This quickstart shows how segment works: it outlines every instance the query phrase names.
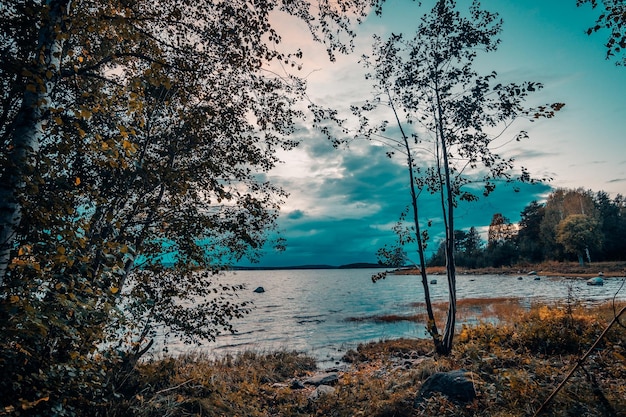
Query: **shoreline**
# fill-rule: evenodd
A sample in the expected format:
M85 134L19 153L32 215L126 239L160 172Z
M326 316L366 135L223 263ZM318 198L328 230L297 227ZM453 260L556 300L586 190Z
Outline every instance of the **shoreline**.
M576 278L586 279L595 277L602 273L604 277L626 277L626 262L602 262L580 265L576 262L546 262L539 264L530 264L507 266L497 268L493 267L471 269L462 267L457 267L457 274L462 275L511 275L522 276L529 275L534 271L538 276ZM417 268L411 268L409 269L397 269L389 272L397 275L419 275L421 271ZM427 267L427 275L446 275L446 268L443 266L435 266L433 267Z

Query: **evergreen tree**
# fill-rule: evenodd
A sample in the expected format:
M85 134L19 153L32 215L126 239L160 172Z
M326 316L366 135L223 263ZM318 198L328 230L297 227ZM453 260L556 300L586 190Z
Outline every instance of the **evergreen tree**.
M520 260L535 263L540 262L544 260L544 246L541 237L541 223L543 219L545 210L545 206L533 200L521 213L521 219L519 223L519 228L517 238L517 245L519 252L519 256Z

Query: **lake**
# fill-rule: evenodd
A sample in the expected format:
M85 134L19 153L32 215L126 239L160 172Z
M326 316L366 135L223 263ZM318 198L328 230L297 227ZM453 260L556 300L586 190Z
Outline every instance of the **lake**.
M382 270L370 269L332 269L327 270L273 270L228 272L222 279L229 283L243 283L248 287L238 295L241 301L248 300L255 304L252 313L233 322L237 334L220 335L215 342L199 347L192 347L172 341L168 344L169 353L174 355L192 350L205 352L212 356L221 356L247 350L264 352L280 349L304 351L316 357L321 364L328 364L340 359L347 349L354 348L360 343L401 337L426 338L425 324L407 321L383 322L356 319L390 314L405 315L417 312L416 302L424 302L420 275L390 275L384 280L372 284L371 275ZM623 278L605 278L605 286L588 286L584 279L571 279L541 276L538 281L532 276L523 275L520 281L517 276L495 275L458 275L457 280L457 299L515 297L528 306L535 301L567 300L568 295L581 302L597 302L613 298L622 283ZM433 275L428 279L437 279L438 283L430 286L433 302L448 300L446 277ZM626 300L626 289L622 289L618 298ZM259 285L265 289L264 293L253 292Z

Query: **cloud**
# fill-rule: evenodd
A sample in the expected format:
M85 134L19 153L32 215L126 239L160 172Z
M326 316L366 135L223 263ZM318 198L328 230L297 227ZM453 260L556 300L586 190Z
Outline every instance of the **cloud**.
M544 82L545 88L529 98L528 106L563 101L568 105L553 118L530 123L526 120L516 121L499 141L497 152L503 157L512 157L535 177L557 178L552 184L521 185L516 193L513 186L500 183L490 196L471 203L460 203L456 211L456 228L486 230L494 213L501 213L513 222L519 221L519 213L533 200L543 201L554 187L589 188L607 187L611 193L625 193L622 120L626 108L622 105L626 87L622 81L623 70L605 62L602 42L583 35L589 16L574 6L565 15L562 8L549 2L538 3L532 12L526 5L489 0L485 5L489 10L500 12L505 21L502 44L498 52L480 58L480 72L497 70L501 82L531 80ZM263 265L331 264L335 265L365 261L374 262L376 249L396 239L391 229L410 202L406 168L400 152L389 160L379 143L349 138L349 147L336 149L309 126L303 124L294 136L302 142L296 150L278 153L286 162L267 174L265 178L290 192L278 221L288 248L282 255L268 250ZM298 74L307 78L309 96L314 103L337 109L348 121L347 126L352 129L356 124L348 109L350 105L362 103L372 96L372 85L364 80L365 69L358 62L361 55L370 52L373 33L403 32L410 37L425 7L408 10L405 4L399 7L389 2L382 19L372 16L358 30L354 53L349 56L337 55L337 62L329 64L324 46L311 41L306 28L292 20L279 21L287 29L281 45L288 49L303 48L303 70ZM443 231L438 197L423 192L419 201L420 216L424 224L432 219L430 249L435 250ZM527 130L531 140L519 142L511 140L519 130ZM426 150L420 159L428 160L428 136L424 136ZM385 134L397 137L397 128L391 126ZM392 120L381 108L380 117Z
M293 220L297 220L303 218L305 215L304 211L300 210L295 210L291 212L287 214L286 213L286 218Z
M290 175L289 169L278 175L270 174L271 180L287 189L291 194L278 221L282 236L286 239L286 250L280 254L267 250L261 264L268 266L290 266L306 264L321 264L338 265L356 262L376 262L376 250L397 240L392 228L410 202L407 171L401 158L389 159L385 153L385 149L365 141L353 143L349 148L335 149L322 138L310 136L303 143L295 156L298 175ZM456 229L468 229L473 226L481 230L489 225L493 214L500 213L517 223L521 211L531 200L543 200L552 188L548 185L516 184L520 191L515 193L513 185L500 183L489 197L470 203L459 203L456 213ZM440 211L440 200L438 195L431 195L424 191L418 200L422 228L426 228L428 221L433 222L430 230L429 257L443 237L443 222Z
M606 182L609 183L617 183L626 182L626 178L615 178L617 179L612 179Z

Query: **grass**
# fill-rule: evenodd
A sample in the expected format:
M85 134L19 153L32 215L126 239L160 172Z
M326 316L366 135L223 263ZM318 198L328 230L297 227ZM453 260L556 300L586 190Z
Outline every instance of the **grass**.
M509 297L499 297L495 298L470 298L457 300L457 321L473 321L482 320L497 321L510 319L523 313L528 310L519 298ZM388 323L402 321L411 321L424 324L427 320L426 308L424 302L410 304L409 306L417 311L412 314L389 314L354 317L347 318L347 321L354 322L364 322L371 321L383 323ZM434 302L432 305L435 316L441 318L445 317L448 307L447 302ZM440 327L445 323L436 323Z
M518 264L510 266L497 267L490 267L471 269L461 267L457 267L457 274L462 274L479 275L483 274L506 275L519 275L534 271L543 276L575 277L588 278L597 276L599 272L603 272L604 276L609 277L622 277L626 276L626 262L597 262L581 265L577 262L568 262L546 261L539 264ZM445 275L446 267L439 266L427 267L427 273L435 275ZM411 274L419 274L419 269L404 269L393 272L396 274L402 275Z
M523 311L508 299L502 299L499 307L488 311L499 316L498 324L486 321L472 326L463 326L456 336L456 344L452 355L445 357L435 355L430 341L402 339L363 344L344 355L349 368L342 371L334 393L312 400L308 398L314 388L294 389L292 383L316 372L316 363L311 357L295 352L246 353L213 360L198 354L143 363L129 380L118 402L108 409L108 416L363 416L380 417L403 416L532 416L582 354L590 347L612 317L613 310L610 305L588 307L573 304L532 306L529 311ZM615 326L584 365L557 395L544 416L626 416L626 327ZM417 408L413 408L413 400L422 383L435 372L462 368L471 371L479 396L474 402L466 405L455 404L442 396L434 396ZM463 300L462 304L472 308L479 304L479 300Z

